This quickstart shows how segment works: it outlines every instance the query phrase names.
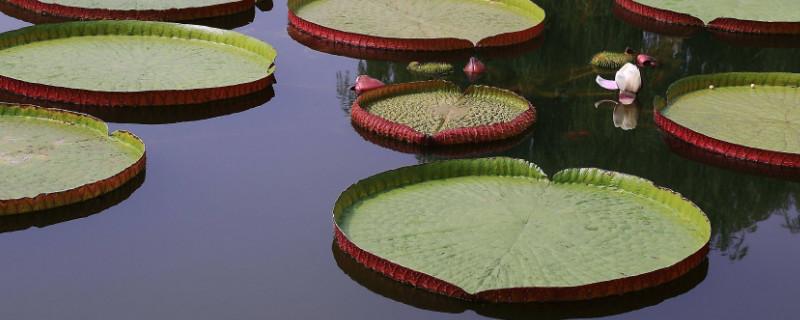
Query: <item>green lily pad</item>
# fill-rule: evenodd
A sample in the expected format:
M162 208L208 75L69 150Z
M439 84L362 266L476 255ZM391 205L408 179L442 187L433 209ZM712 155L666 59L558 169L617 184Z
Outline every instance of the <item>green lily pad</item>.
M255 4L253 0L1 0L3 1L36 12L53 16L67 17L85 20L145 20L168 21L181 21L233 14L253 8Z
M358 0L293 0L288 2L290 23L300 29L318 37L329 39L360 46L408 50L451 50L469 48L476 46L502 46L521 42L531 39L540 33L545 14L541 8L528 0L500 0L494 1L472 0L400 0L380 1Z
M672 1L654 0L615 0L621 6L633 12L661 21L687 25L707 26L711 28L737 32L780 34L800 34L800 13L797 9L797 2L793 0L742 0L738 1L716 0L708 1L676 0Z
M139 138L125 131L117 131L109 135L105 123L89 116L66 111L36 107L0 104L0 176L4 177L0 188L0 214L11 214L46 209L86 200L108 192L120 186L143 170L145 162L145 146Z
M0 88L35 98L93 105L167 105L197 103L234 97L257 91L271 84L276 52L271 46L259 40L234 32L204 27L158 22L122 21L89 21L35 26L0 34Z
M357 98L351 110L351 116L354 123L368 130L393 138L413 143L431 145L447 145L498 140L514 136L522 132L532 124L535 118L535 111L530 103L519 95L506 90L484 86L471 86L462 94L458 86L450 82L438 80L387 86L368 91Z
M641 178L597 169L567 169L556 174L552 181L535 165L519 159L498 158L448 161L408 167L379 174L360 181L343 192L333 208L337 240L342 248L360 262L388 276L432 291L470 300L501 301L579 300L624 293L657 285L676 278L698 264L706 255L710 236L710 224L703 212L693 204L672 191L660 188Z
M800 167L800 134L796 129L800 123L800 109L797 102L800 97L800 74L784 73L724 73L687 77L676 82L669 87L667 94L668 103L656 101L656 121L660 126L680 139L696 145L704 149L744 159L792 167Z

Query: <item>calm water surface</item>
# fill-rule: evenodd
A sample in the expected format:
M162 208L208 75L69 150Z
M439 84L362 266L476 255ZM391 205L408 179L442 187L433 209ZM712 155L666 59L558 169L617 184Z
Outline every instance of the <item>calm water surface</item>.
M397 284L357 266L333 246L332 207L340 192L357 180L384 171L444 157L430 152L419 155L394 151L365 140L352 127L347 113L353 97L346 89L360 72L393 83L416 80L405 71L405 63L362 60L319 52L298 43L287 34L286 4L279 1L271 11L257 13L253 22L235 30L271 43L278 51L275 96L262 106L224 116L167 124L111 123L112 129L129 129L148 144L146 178L132 194L116 195L116 205L85 218L0 235L0 319L370 319L563 318L604 316L635 319L788 319L800 316L800 234L800 219L796 204L800 190L798 183L735 172L693 161L671 152L652 120L652 96L664 94L669 84L687 75L734 71L775 71L800 72L799 50L738 47L726 45L705 32L684 39L643 31L614 17L609 1L539 1L548 14L544 40L537 49L510 59L484 59L490 71L477 82L518 90L537 107L538 117L534 132L504 152L488 154L523 158L538 164L549 174L571 167L597 167L641 176L684 194L708 214L713 228L711 251L705 264L674 283L640 293L582 303L497 306L464 303ZM662 59L664 66L643 71L644 87L640 95L640 107L635 130L622 130L614 125L612 104L593 107L596 100L615 98L613 93L598 88L587 62L599 50L622 50L627 46ZM29 24L2 15L0 26L6 32ZM458 71L450 79L465 88L470 82ZM456 63L457 71L467 59Z

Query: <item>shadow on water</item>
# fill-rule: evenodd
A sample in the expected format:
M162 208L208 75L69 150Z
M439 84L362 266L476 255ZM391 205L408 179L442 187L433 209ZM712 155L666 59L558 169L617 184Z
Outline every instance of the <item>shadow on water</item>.
M433 156L444 158L467 157L485 155L483 154L502 152L519 144L527 137L531 135L535 126L532 126L516 136L501 140L477 143L450 145L432 146L409 143L401 140L395 139L372 132L359 126L355 122L350 122L356 132L365 140L385 148L404 153Z
M89 114L107 122L124 123L161 124L201 120L242 112L265 104L273 98L275 94L273 86L269 85L264 89L238 97L202 103L181 105L155 106L108 106L86 105L61 102L31 98L6 91L0 89L0 101L34 105L50 108L54 108Z
M18 214L4 215L0 216L0 233L24 230L33 227L41 228L68 221L87 217L99 213L120 203L128 198L144 183L147 169L143 169L139 174L118 188L100 196L84 201L51 209L37 211Z
M196 19L184 21L177 21L181 23L201 25L218 28L226 29L230 30L244 26L252 23L255 17L255 7L244 11L224 16ZM14 5L4 1L0 1L0 12L17 19L34 24L45 24L69 22L82 20L65 17L42 14Z
M470 49L447 51L417 51L389 50L354 46L316 37L300 30L290 24L286 30L292 39L307 47L320 52L359 59L388 61L406 63L413 61L421 61L425 62L432 61L454 63L466 62L471 56L478 56L488 59L510 58L523 55L540 47L544 41L544 37L540 35L528 41L504 47L481 47Z
M709 264L708 259L704 259L699 265L677 279L658 286L627 294L583 301L535 303L476 303L457 299L424 290L389 278L359 263L340 248L334 239L331 248L335 260L339 268L355 282L373 292L390 299L421 309L446 313L462 313L469 310L488 317L504 319L555 319L599 317L620 314L654 305L687 292L702 282L707 276Z

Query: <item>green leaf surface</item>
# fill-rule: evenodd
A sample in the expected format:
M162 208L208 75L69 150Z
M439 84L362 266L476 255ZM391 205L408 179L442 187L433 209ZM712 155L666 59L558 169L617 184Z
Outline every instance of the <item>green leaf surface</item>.
M669 104L661 110L662 115L687 128L713 138L731 143L759 149L789 153L800 153L800 88L800 75L785 73L725 73L690 77L682 79L670 86L668 94ZM713 89L708 88L713 85Z
M0 184L0 200L18 199L71 189L111 177L118 174L138 161L144 155L144 146L141 141L128 134L115 132L108 136L108 130L103 122L90 117L62 111L51 111L42 108L9 106L0 104L0 176L3 180Z
M709 240L710 228L707 218L696 206L673 192L655 187L651 182L637 177L595 169L571 169L560 172L551 182L536 166L518 159L500 158L441 162L398 169L365 179L345 191L340 197L334 210L335 222L351 242L378 257L451 283L471 293L495 289L526 287L573 287L644 274L673 265L700 250Z
M95 21L36 26L5 33L0 36L3 45L0 49L0 75L27 82L59 87L107 92L131 92L212 88L248 83L268 76L272 71L271 67L275 54L273 49L261 41L236 33L211 28L164 23L131 21Z
M91 8L115 10L155 10L178 9L198 7L203 7L228 3L235 2L234 0L37 0L40 2L48 4L54 4L72 7L85 8Z
M333 29L352 33L391 38L421 38L425 39L436 38L452 38L465 39L475 43L485 38L499 34L524 30L535 26L543 21L545 16L544 11L530 1L510 0L486 1L482 0L309 0L292 9L296 15L305 20Z
M525 100L504 90L482 86L473 86L464 93L454 84L442 81L433 81L420 84L419 90L411 90L398 94L391 94L366 101L360 105L365 111L393 122L404 124L421 133L431 135L450 129L490 125L511 121L530 108Z
M749 20L771 22L785 22L800 21L800 9L796 0L709 0L705 1L685 0L634 0L637 2L655 8L688 14L698 18L707 24L711 21L717 18L734 18L742 20Z

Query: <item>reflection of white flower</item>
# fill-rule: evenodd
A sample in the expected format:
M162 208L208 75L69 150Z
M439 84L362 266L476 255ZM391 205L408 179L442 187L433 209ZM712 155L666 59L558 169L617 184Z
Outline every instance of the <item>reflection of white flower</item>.
M615 127L622 128L623 130L627 130L634 129L638 123L639 109L637 104L617 104L614 109L612 116Z

